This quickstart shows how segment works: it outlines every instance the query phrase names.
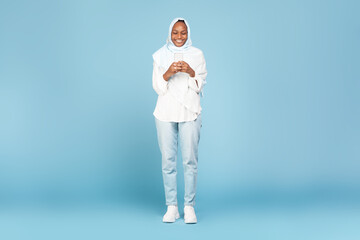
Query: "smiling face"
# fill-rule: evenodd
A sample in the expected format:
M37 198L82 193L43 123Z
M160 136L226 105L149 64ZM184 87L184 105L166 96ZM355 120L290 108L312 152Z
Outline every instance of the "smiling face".
M172 41L176 47L180 47L184 45L188 37L187 27L184 22L176 22L173 27L172 30L171 35L171 39Z

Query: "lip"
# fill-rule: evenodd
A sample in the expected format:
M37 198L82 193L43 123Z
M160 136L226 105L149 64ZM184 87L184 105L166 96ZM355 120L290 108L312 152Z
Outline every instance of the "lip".
M182 45L184 42L184 40L175 40L175 44L178 45Z
M172 39L172 41L175 45L176 47L180 47L184 45L186 41L186 39Z

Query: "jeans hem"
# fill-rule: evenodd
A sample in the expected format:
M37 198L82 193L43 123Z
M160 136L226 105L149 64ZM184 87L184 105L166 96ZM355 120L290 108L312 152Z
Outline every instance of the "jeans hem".
M175 205L173 206L178 206L178 204L176 203L166 203L166 206Z
M194 207L195 206L194 202L193 204L189 204L187 203L183 205L185 206L189 206Z

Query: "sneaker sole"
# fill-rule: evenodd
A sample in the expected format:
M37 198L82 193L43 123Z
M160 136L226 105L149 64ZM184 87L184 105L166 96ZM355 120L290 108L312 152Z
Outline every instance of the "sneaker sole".
M179 213L178 213L175 218L175 221L164 221L164 218L163 221L165 223L174 223L177 219L181 218L180 217Z
M183 221L187 224L196 224L198 222L196 221Z

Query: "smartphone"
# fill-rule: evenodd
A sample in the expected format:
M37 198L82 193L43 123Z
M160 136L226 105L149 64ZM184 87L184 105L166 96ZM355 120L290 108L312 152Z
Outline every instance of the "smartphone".
M181 53L174 53L174 62L183 61L183 54Z

